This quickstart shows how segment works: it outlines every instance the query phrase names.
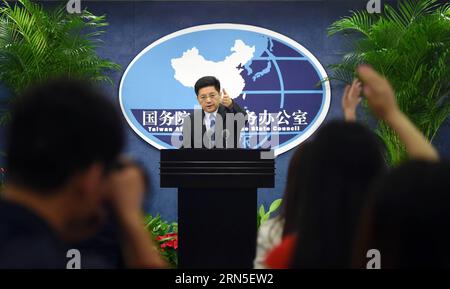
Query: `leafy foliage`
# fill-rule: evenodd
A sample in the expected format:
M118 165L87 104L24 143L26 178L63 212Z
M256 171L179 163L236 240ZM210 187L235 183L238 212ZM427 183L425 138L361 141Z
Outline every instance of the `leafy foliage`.
M259 228L261 224L262 224L268 220L270 218L271 214L278 210L279 206L280 207L282 200L281 198L273 201L269 207L269 209L266 213L264 206L265 205L261 205L258 211L257 218L257 228Z
M7 104L14 100L15 96L31 84L55 77L62 76L78 78L82 77L94 81L106 81L112 83L111 79L103 74L107 70L119 70L120 66L110 61L98 57L95 50L101 42L97 37L105 32L100 29L108 25L105 21L105 16L97 16L85 10L80 14L68 14L64 4L52 10L45 10L42 4L34 3L29 0L19 0L14 5L10 5L6 0L2 0L3 4L0 8L0 81L13 93L12 97L7 99ZM8 122L10 117L8 110L3 108L0 120L0 125Z
M154 217L151 215L147 215L144 220L146 228L151 234L154 241L158 246L158 249L161 254L172 267L177 267L178 261L177 253L178 245L178 224L175 222L169 224L167 221L162 220L160 215L158 214Z
M397 101L401 110L408 115L429 140L432 141L441 124L450 116L450 101L449 97L450 81L450 4L437 4L435 0L400 0L396 8L386 4L382 15L370 14L366 11L353 11L350 16L345 17L333 23L328 30L330 36L341 33L347 36L359 36L352 43L353 50L343 56L342 62L331 66L334 74L332 78L349 83L354 76L356 66L361 63L368 63L385 76L392 84L396 92ZM391 163L395 164L406 157L405 150L395 133L383 123L379 122L376 131L385 142Z
M162 220L160 215L158 214L154 217L149 214L145 218L144 222L147 230L150 232L155 243L158 244L158 249L161 254L166 260L170 264L174 267L177 267L178 261L177 255L178 233L178 224L175 222L169 223L166 221ZM257 226L259 229L259 226L270 218L271 214L277 211L281 204L282 200L281 198L273 201L269 207L267 213L265 210L264 205L261 205L258 211L257 218ZM175 241L175 247L172 242Z

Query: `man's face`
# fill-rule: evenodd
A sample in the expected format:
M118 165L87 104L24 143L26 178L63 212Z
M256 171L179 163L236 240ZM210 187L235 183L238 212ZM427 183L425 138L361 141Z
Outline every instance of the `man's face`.
M205 112L211 113L217 110L219 106L220 102L220 92L216 90L217 89L213 86L210 86L202 88L198 91L198 95L197 97L198 101L202 108Z

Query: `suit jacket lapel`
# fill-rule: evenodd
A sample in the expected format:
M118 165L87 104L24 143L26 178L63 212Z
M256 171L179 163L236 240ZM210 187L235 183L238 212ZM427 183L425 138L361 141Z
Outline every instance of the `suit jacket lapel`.
M223 105L219 105L219 107L217 113L221 115L223 121L224 119L225 121L226 114L226 110L224 106Z
M206 131L205 118L206 115L204 111L202 109L202 138L203 136L204 135Z

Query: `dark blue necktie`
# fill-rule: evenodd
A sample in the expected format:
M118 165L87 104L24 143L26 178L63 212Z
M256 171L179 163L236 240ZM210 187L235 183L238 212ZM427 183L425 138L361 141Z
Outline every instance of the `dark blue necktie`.
M215 144L215 117L212 113L210 116L210 129L212 133L211 136L211 143L213 147Z

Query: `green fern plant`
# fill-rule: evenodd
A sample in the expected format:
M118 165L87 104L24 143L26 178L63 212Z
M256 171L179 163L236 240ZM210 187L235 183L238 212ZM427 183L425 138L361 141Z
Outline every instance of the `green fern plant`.
M361 63L368 63L385 76L392 84L396 92L397 101L402 111L407 114L428 139L432 141L440 127L450 114L450 101L449 96L450 84L450 4L438 4L436 0L400 0L396 8L385 4L383 14L370 14L366 11L352 11L350 16L342 18L331 25L328 29L329 36L340 33L351 37L352 50L344 55L341 62L330 66L333 71L331 78L349 83L355 75L355 67ZM378 122L376 133L383 139L386 145L390 163L394 165L406 157L405 149L394 132L382 122Z
M84 9L81 14L70 14L66 12L65 3L51 10L47 10L40 4L34 3L29 0L19 0L13 5L4 0L0 8L0 82L10 90L11 94L1 106L0 117L0 125L8 122L10 117L7 107L22 90L31 84L55 77L63 76L76 78L83 77L95 82L102 81L113 82L104 72L111 70L119 70L120 66L112 62L97 56L96 50L101 42L97 37L105 32L102 28L108 25L105 20L105 16L97 16Z

